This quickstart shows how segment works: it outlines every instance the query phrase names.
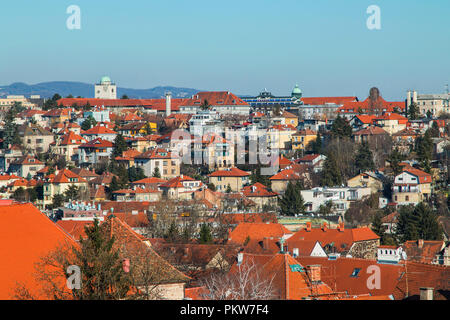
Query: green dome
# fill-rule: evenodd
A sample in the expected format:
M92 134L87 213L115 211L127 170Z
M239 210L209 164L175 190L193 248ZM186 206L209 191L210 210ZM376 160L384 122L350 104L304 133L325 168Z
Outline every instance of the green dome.
M100 83L111 83L111 79L107 76L103 76L100 81Z
M300 88L299 88L297 84L296 84L293 90L292 91L292 96L297 98L301 98L302 96L302 92Z

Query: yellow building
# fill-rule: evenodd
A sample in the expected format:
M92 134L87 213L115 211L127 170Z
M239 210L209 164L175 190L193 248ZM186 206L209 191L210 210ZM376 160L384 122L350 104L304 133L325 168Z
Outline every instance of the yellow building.
M367 187L371 188L371 193L375 193L382 190L383 188L383 184L381 180L372 172L367 172L359 174L358 175L352 178L347 181L347 186L350 187Z
M267 141L269 149L290 149L291 145L291 141L292 135L296 133L296 128L291 125L285 125L281 124L279 125L275 125L269 128L266 133Z
M231 168L228 168L224 170L219 170L214 172L209 175L209 179L210 183L214 184L217 191L224 192L228 189L230 185L231 191L236 192L240 191L249 181L249 173L234 167Z
M309 129L305 129L297 132L291 136L292 148L292 150L305 150L309 143L316 140L317 136L317 132L314 131Z

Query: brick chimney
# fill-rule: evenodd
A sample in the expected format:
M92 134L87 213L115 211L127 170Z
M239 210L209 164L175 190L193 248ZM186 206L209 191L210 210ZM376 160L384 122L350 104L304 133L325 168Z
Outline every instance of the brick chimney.
M306 222L306 231L309 232L311 231L311 226L312 226L311 222L307 221L309 222Z
M309 277L312 282L317 282L321 281L321 266L319 265L310 265L306 267L307 273Z
M424 244L424 240L423 239L419 239L418 242L418 248L421 249L422 249Z
M322 230L325 232L327 231L328 227L327 223L325 221L322 226Z
M130 269L130 259L123 259L122 264L123 270L125 273L129 273Z
M433 294L434 288L428 287L421 287L420 290L420 300L433 300Z
M339 232L344 232L344 222L340 222L337 229L338 229Z

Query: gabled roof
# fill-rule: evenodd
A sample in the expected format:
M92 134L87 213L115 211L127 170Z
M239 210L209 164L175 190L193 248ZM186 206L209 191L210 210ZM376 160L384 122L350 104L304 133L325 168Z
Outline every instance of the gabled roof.
M135 159L173 159L177 158L174 154L165 149L161 148L156 148L147 151L136 156L135 155Z
M15 290L17 283L21 283L25 285L32 295L39 299L47 299L40 290L41 286L36 280L35 276L35 264L45 255L56 249L57 246L65 244L72 245L76 245L76 241L55 224L44 214L31 204L26 204L16 204L0 206L0 250L1 254L0 277L0 299L13 299ZM61 279L61 288L67 279Z
M244 243L248 236L252 240L261 240L267 237L281 238L285 235L293 234L293 233L282 225L277 223L241 223L230 233L228 241L234 243Z
M285 169L269 178L269 180L300 180L302 177L296 172L292 169Z
M54 177L50 178L49 181L51 183L74 183L87 182L86 180L73 172L67 169L63 169L56 173ZM76 180L78 181L74 182L69 179L78 179Z
M403 170L403 172L407 172L419 178L419 183L430 183L432 182L432 178L431 174L429 174L423 171L409 166L410 167L405 167Z
M196 180L190 177L185 175L181 175L181 176L176 177L160 185L161 188L182 188L184 187L183 182L188 181L196 181Z
M192 97L192 99L189 99L182 103L183 106L199 106L206 100L211 106L230 105L239 105L248 106L248 104L238 97L232 93L227 91L205 91L203 92L199 92Z
M107 219L100 225L105 234L115 238L114 246L118 249L121 255L128 258L133 262L139 264L145 263L146 264L150 263L157 271L158 279L155 279L155 284L188 282L191 279L178 270L160 256L148 245L144 242L141 236L131 229L132 228L118 218L114 214L107 217Z
M72 236L74 240L79 241L80 238L84 239L87 237L85 231L85 227L87 226L91 226L93 223L93 221L81 220L60 220L55 223L67 233Z
M402 246L407 255L409 261L413 261L425 263L431 263L435 260L437 255L441 252L445 245L445 241L415 240L413 241L406 241Z
M87 142L87 140L81 136L77 134L72 131L69 131L68 133L63 136L62 136L61 140L60 145L80 145Z
M258 182L250 186L247 186L242 189L242 193L247 197L274 197L278 196L278 193L267 190L267 187L262 184Z
M34 157L29 155L25 155L16 160L11 162L11 164L24 165L43 165L44 163Z
M116 133L116 132L104 126L98 124L98 125L95 126L87 130L82 133L84 135L96 135L103 134L101 135L108 134L115 135Z
M111 142L107 140L104 140L100 138L96 138L96 139L90 141L79 145L79 148L113 148L114 146L115 145Z
M357 136L364 135L388 135L388 132L381 128L377 126L369 126L369 127L359 130L353 133L353 135Z
M250 174L246 172L235 167L231 167L223 170L218 170L208 175L211 177L243 177L250 176Z
M146 178L132 182L131 184L162 184L167 182L167 180L155 177L150 177Z
M334 248L336 248L337 252L344 252L348 251L354 242L362 241L379 239L380 237L374 233L371 229L366 227L361 228L345 229L341 231L337 229L332 229L326 228L325 230L322 228L313 228L309 231L305 228L298 230L291 238L290 236L290 241L298 240L319 241L322 247L332 244Z

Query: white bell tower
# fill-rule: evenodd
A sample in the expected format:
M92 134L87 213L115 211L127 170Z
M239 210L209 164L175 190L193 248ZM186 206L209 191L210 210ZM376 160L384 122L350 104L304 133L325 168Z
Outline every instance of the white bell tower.
M101 78L100 83L96 84L95 85L95 98L104 99L117 99L117 88L116 84L112 83L110 78L106 76L105 76Z

